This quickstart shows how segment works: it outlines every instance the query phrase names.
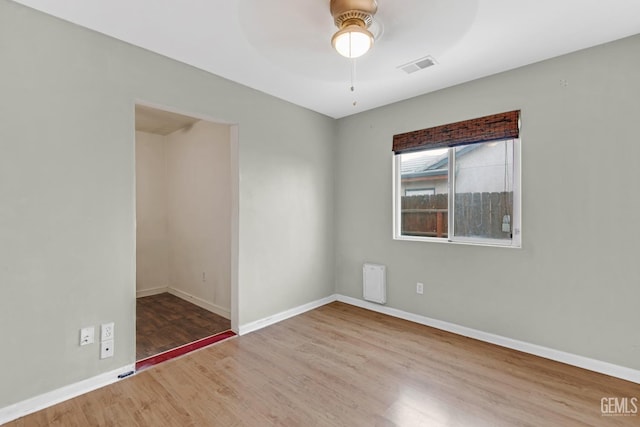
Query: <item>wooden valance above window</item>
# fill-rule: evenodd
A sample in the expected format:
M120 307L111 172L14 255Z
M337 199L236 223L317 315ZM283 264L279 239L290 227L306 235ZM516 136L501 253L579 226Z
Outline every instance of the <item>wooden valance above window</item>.
M430 128L399 134L393 136L393 151L397 154L426 149L444 147L448 147L499 140L519 138L519 123L520 110L512 111Z

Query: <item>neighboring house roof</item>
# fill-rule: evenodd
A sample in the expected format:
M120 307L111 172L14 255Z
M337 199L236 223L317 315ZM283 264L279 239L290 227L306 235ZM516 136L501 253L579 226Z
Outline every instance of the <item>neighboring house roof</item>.
M406 179L435 176L445 176L448 172L448 154L446 152L440 156L428 157L417 157L401 161L401 178ZM474 144L465 146L458 151L456 155L460 157L480 147L478 146L480 145Z

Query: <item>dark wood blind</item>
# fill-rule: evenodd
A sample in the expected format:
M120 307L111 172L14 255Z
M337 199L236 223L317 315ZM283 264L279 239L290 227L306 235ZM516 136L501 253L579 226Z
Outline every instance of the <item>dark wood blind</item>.
M507 112L435 127L399 134L393 136L393 151L398 154L430 148L449 147L460 145L515 138L519 138L519 120L520 110Z

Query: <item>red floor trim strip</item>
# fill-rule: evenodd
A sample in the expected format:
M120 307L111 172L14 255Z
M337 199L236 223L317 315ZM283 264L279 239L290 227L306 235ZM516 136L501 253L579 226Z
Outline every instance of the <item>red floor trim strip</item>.
M171 359L175 358L220 341L227 339L236 335L233 331L228 330L184 345L164 352L141 360L137 361L135 367L136 371L139 371Z

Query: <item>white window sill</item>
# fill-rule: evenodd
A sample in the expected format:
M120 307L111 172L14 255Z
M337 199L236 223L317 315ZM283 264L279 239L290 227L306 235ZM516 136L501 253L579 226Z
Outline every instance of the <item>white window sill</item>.
M457 245L467 245L476 246L493 247L517 249L521 249L521 244L513 241L508 244L493 240L466 240L462 239L450 240L446 238L424 237L399 235L401 236L393 236L393 240L404 241L438 243L445 243Z

